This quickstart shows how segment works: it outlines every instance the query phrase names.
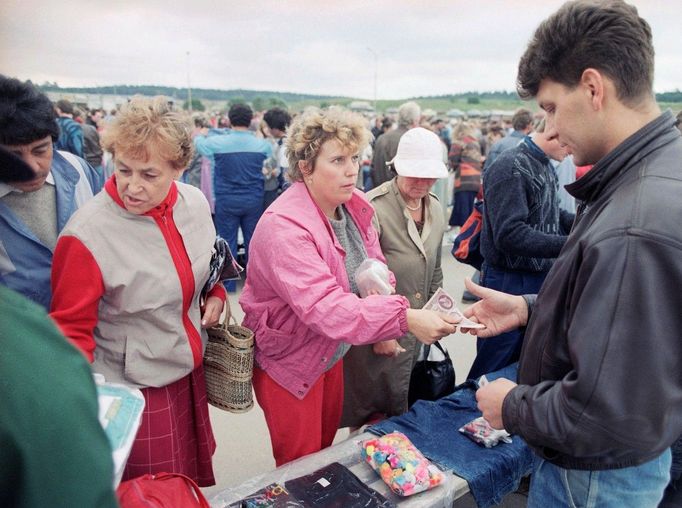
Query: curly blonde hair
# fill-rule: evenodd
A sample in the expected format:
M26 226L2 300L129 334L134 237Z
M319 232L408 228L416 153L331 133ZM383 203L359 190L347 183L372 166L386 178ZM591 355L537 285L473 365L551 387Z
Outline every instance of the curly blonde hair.
M193 156L192 129L192 122L190 117L185 113L173 110L165 98L159 96L151 98L140 96L135 96L118 112L113 123L104 131L102 138L102 147L113 154L120 153L133 159L147 161L150 157L150 150L155 151L175 169L181 170L186 168Z
M345 148L355 151L360 152L368 145L371 138L371 134L366 125L366 121L363 116L340 107L330 107L324 110L317 108L309 108L295 118L287 131L286 149L289 163L288 176L291 181L303 181L304 176L299 167L299 161L306 161L309 168L313 168L322 145L328 140L336 140Z

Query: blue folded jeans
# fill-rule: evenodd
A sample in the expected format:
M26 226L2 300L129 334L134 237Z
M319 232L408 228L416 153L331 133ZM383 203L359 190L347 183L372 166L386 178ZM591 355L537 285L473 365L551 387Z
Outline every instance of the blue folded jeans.
M532 472L533 454L523 440L517 436L512 436L512 444L501 443L489 450L473 442L457 430L463 425L480 416L474 393L478 387L475 381L468 381L457 387L453 394L433 402L420 400L414 404L408 413L385 420L367 430L380 436L394 431L403 432L424 455L445 469L450 469L468 482L470 490L479 507L484 508L500 503L504 496L516 490L522 477ZM502 377L517 381L517 364L513 364L499 371L485 375L490 381Z
M532 508L621 508L625 507L656 508L661 500L670 477L671 453L669 449L657 458L638 466L618 469L596 471L564 469L537 457L531 483L527 507Z

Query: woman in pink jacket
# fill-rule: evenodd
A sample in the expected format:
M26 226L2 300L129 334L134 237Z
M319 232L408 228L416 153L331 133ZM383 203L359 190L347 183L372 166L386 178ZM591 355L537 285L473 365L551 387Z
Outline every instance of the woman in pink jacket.
M355 188L359 168L358 155L368 142L370 134L362 117L338 108L325 110L310 109L298 117L288 130L287 146L289 163L289 178L295 183L262 215L252 239L247 281L240 302L245 312L244 325L254 330L256 339L256 364L253 381L257 400L265 414L277 466L331 445L340 421L343 399L343 373L342 358L351 345L362 345L400 337L409 331L427 345L455 331L454 320L431 311L410 309L406 297L373 295L360 300L352 275L364 258L376 258L385 262L371 221L374 211L362 193Z

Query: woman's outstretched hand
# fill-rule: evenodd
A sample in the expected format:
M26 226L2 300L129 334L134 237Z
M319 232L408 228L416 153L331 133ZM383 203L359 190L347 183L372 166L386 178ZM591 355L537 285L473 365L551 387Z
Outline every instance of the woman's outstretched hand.
M460 321L460 317L451 316L439 313L432 310L420 309L408 309L407 314L408 330L421 342L428 345L432 344L443 337L451 334L456 331L456 324Z

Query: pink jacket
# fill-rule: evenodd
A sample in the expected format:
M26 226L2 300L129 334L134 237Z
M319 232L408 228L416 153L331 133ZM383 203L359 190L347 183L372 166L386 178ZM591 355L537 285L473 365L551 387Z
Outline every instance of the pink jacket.
M351 293L344 262L345 252L337 240L329 221L312 199L305 185L299 182L294 184L266 210L254 231L249 250L248 277L240 300L245 316L243 324L255 332L255 357L258 364L269 376L299 399L303 399L310 388L327 368L327 364L342 341L356 345L372 343L402 336L407 332L407 310L410 303L402 296L372 296L362 299ZM371 223L374 210L361 192L355 191L346 207L357 225L369 256L385 261L380 249L377 233Z

